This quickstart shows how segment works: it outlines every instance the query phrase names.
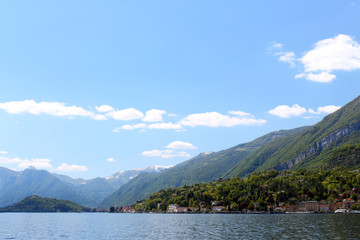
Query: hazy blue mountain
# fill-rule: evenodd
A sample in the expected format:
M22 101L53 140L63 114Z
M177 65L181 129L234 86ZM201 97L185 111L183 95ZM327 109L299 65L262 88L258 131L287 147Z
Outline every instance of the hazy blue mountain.
M20 173L3 167L0 167L0 193L2 192L11 184L16 180ZM1 198L0 200L1 202Z
M170 167L152 166L151 167L126 171L121 171L106 178L96 178L87 180L79 178L74 179L65 175L61 175L49 172L45 170L38 170L32 167L25 170L17 172L6 168L0 167L0 207L7 206L19 201L28 196L33 195L38 195L43 197L47 197L70 200L82 205L90 207L95 207L108 196L112 194L117 188L131 179L144 172L151 173L155 173Z
M33 168L29 168L21 172L16 172L2 168L1 169L0 182L6 184L1 184L0 199L0 207L8 206L23 199L28 196L33 195L38 195L44 197L49 197L63 199L67 199L83 205L89 205L94 204L88 199L78 194L70 187L64 182L60 180L50 173L44 170L37 170ZM4 172L7 173L3 175Z
M137 176L142 173L157 173L173 166L150 166L150 167L117 172L108 177L104 178L85 179L77 178L79 179L74 179L64 175L54 174L57 177L68 184L72 188L74 189L76 193L89 199L92 201L92 204L86 206L94 207L96 206L107 197L113 193L117 188L126 183L133 178Z
M250 154L260 147L276 139L285 137L291 134L301 131L307 127L305 127L289 130L283 130L270 133L258 138L248 143L240 144L234 147L222 151L211 153L203 153L189 160L179 164L169 169L156 174L142 174L132 179L127 183L123 185L111 195L104 200L99 206L102 207L108 207L112 205L129 205L136 201L147 197L163 188L176 188L185 185L190 185L201 182L210 182L221 177L227 173L227 171L240 162Z

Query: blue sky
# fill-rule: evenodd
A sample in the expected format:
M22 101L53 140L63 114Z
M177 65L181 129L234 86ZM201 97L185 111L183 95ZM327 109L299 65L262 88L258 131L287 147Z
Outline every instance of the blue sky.
M254 139L272 131L315 124L324 117L358 96L360 91L360 1L239 1L41 1L3 0L0 4L0 166L21 170L31 165L69 176L87 178L107 176L118 171L157 165L174 165L203 152L222 150Z

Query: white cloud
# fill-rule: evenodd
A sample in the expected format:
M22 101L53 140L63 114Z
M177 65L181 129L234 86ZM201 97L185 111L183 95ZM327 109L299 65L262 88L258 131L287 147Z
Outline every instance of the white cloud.
M95 114L92 118L95 120L106 120L107 118L103 115L99 114Z
M89 169L85 166L79 165L69 165L65 163L62 163L60 166L53 170L58 171L65 171L69 172L74 171L86 171Z
M329 105L328 106L320 107L318 108L318 112L321 113L329 114L334 112L341 108L341 106Z
M106 113L106 116L110 117L116 120L121 120L125 121L139 119L144 117L144 114L138 110L134 108L128 108L121 110L113 111Z
M321 114L329 114L334 112L341 108L341 106L329 105L327 106L319 107L318 106L317 111L312 110L314 109L309 109L308 111L309 113L318 115Z
M336 77L336 75L330 73L332 72L341 70L344 71L360 70L360 46L352 37L343 34L339 34L333 38L330 38L319 41L316 43L314 48L306 53L300 60L304 67L304 73L298 74L294 78L304 78L312 81L326 83L333 81Z
M36 115L43 114L48 114L54 116L64 116L72 119L76 116L83 116L88 117L95 120L105 120L109 118L126 121L144 118L147 121L158 121L162 120L161 114L167 113L162 110L156 110L154 109L147 112L147 116L144 117L144 114L138 110L134 108L130 108L119 110L114 110L114 108L108 105L103 105L95 107L97 111L106 114L97 114L93 112L77 106L68 106L64 103L58 102L40 102L38 103L33 100L25 100L23 101L15 101L0 103L0 108L11 114L18 114L26 112L32 114Z
M239 125L262 125L266 123L266 120L261 119L257 119L250 117L240 117L242 118L227 116L229 115L224 115L217 112L207 112L205 113L191 114L181 120L179 123L184 126L189 126L194 127L198 126L217 127L231 127Z
M5 155L9 153L6 151L0 151L0 155L1 154Z
M108 158L107 161L110 162L115 162L115 159L113 158Z
M43 114L48 114L54 116L59 116L63 117L63 116L67 117L82 116L90 117L90 118L98 120L103 119L100 115L97 115L90 111L84 109L75 105L71 106L66 106L65 103L57 102L41 102L37 103L36 101L32 100L25 100L23 101L13 101L2 103L0 103L0 109L2 109L9 113L14 114L18 114L26 112L32 114L36 115Z
M112 130L112 131L116 133L119 133L121 131L121 127L118 127Z
M33 159L31 160L27 160L23 161L20 163L18 165L19 168L27 168L32 166L39 169L44 168L52 168L52 166L49 159Z
M151 157L171 158L176 157L188 157L192 156L188 153L184 151L165 150L159 150L155 149L151 151L145 151L141 154L144 156Z
M321 71L330 72L336 70L340 70L349 71L353 70L360 69L360 45L349 36L344 34L340 34L332 38L325 39L320 41L315 44L315 48L306 53L301 59L301 61L304 65L305 72L314 72Z
M307 110L297 104L295 104L291 107L287 105L280 105L275 108L270 110L269 113L276 116L283 118L289 118L293 116L298 116L302 115L307 112Z
M325 83L333 81L336 77L336 76L327 72L322 72L320 73L315 73L317 74L311 73L304 73L298 74L294 77L297 78L304 78L311 81Z
M287 62L291 64L291 66L295 66L295 63L301 63L304 69L302 73L296 75L295 78L303 78L312 81L323 83L332 82L337 76L331 72L338 71L345 71L360 70L360 44L357 42L350 36L343 34L338 34L337 36L319 41L314 45L314 48L304 54L301 58L296 58L295 52L284 51L282 43L272 42L267 52L279 57L279 61Z
M327 114L333 113L334 112L341 108L340 106L331 105L320 107L318 107L316 111L310 108L307 110L306 108L302 107L297 104L295 104L291 107L287 105L280 105L273 109L269 111L270 114L283 118L288 118L296 116L300 116L306 114L310 114L310 116L304 116L305 119L308 119L314 117L314 115Z
M246 112L240 111L229 111L229 115L224 115L217 112L212 112L192 114L189 115L176 123L169 122L165 123L166 122L147 124L143 123L133 124L127 124L117 128L113 129L113 132L120 132L120 130L132 130L141 129L143 132L147 129L159 129L168 130L185 131L185 126L192 127L200 126L215 127L231 127L239 125L262 125L266 123L266 120L261 119L257 119L251 114Z
M24 160L22 160L19 158L12 158L1 156L0 157L0 163L2 164L6 164L19 163L23 161Z
M112 107L108 105L102 105L98 107L95 107L97 111L102 112L102 113L105 112L109 112L114 110L113 107Z
M163 121L163 119L162 115L167 113L165 112L167 111L155 109L150 109L152 110L147 111L144 118L143 117L142 121L147 122L159 122Z
M128 124L124 125L120 128L117 128L112 131L116 132L120 132L120 129L127 130L131 130L140 129L144 130L145 129L155 129L172 130L170 129L177 130L182 129L182 126L178 124L172 123L168 122L170 123L157 123L149 124L149 125L142 123L130 125L132 124Z
M294 52L283 52L279 54L280 56L278 60L284 62L290 63L292 65L290 66L295 66L295 63L297 60L296 56Z
M198 148L193 145L193 144L185 142L179 141L175 141L166 146L166 148L175 149L196 149Z
M294 52L286 51L283 50L283 44L282 44L274 41L270 43L270 47L268 49L268 53L273 55L275 56L279 56L278 59L280 61L290 63L291 66L293 67L298 60Z
M0 156L0 163L3 164L17 164L17 167L23 169L32 166L39 169L48 169L52 168L52 165L50 164L51 160L47 159L35 158L30 160L26 159L22 159L17 157L13 158L8 157Z
M271 51L275 51L273 50L277 51L282 49L283 48L283 44L279 43L275 41L272 41L270 44L270 46L268 50Z
M180 124L174 123L170 123L171 122L167 123L156 123L148 125L148 128L151 129L161 129L168 130L172 129L177 130L182 129L182 126Z
M132 125L129 124L125 125L124 124L121 128L125 130L129 130L142 129L147 127L147 125L142 123L138 124ZM117 132L119 132L118 130Z
M251 114L246 112L240 111L230 111L227 113L238 116L239 117L247 117L245 116L251 117L255 117Z

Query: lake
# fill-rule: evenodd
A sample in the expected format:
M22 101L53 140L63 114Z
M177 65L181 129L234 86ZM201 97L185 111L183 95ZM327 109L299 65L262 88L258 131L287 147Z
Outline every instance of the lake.
M360 239L360 214L120 214L98 213L0 213L0 239Z

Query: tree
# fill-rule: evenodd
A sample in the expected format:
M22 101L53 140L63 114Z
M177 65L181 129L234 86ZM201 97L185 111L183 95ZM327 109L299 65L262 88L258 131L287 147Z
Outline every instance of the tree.
M351 199L355 201L359 200L358 199L358 195L355 193L354 192L351 196Z

